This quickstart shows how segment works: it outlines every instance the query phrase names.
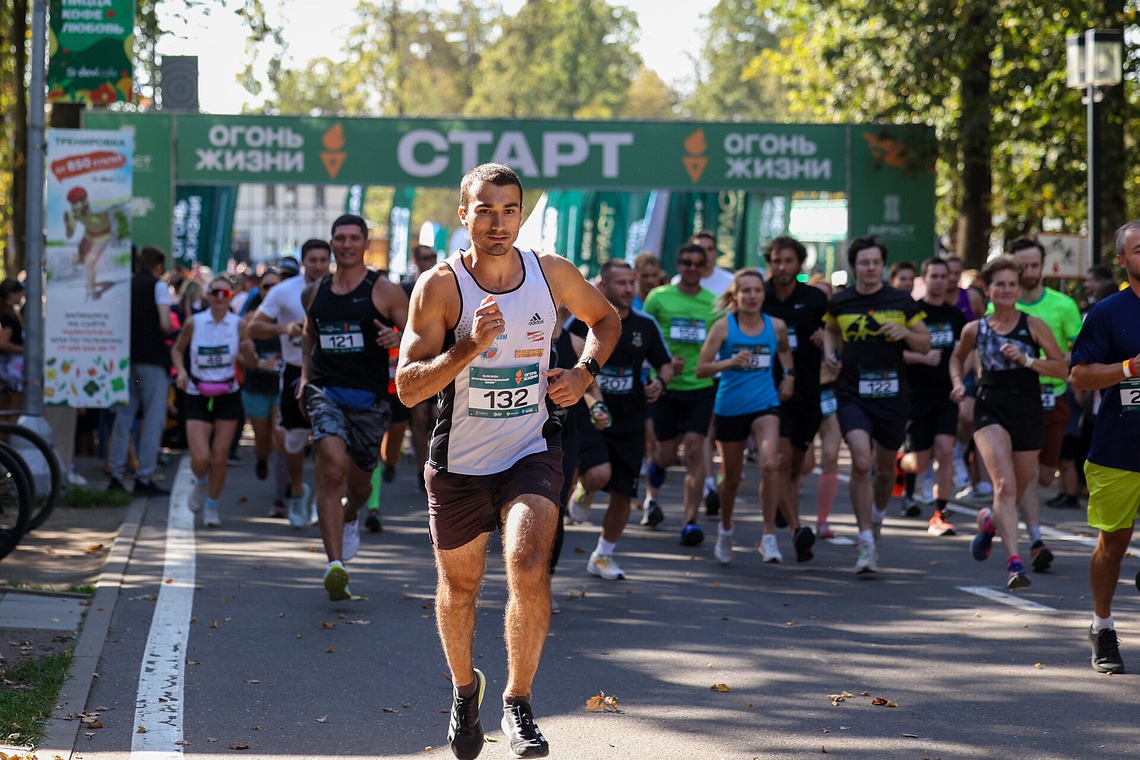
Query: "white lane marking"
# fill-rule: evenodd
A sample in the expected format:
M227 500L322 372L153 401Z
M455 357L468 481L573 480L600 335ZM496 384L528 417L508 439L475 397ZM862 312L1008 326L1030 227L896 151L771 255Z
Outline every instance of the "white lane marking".
M992 587L978 586L958 586L958 590L1027 611L1034 611L1055 612L1055 609L1021 597L1000 591Z
M193 602L196 571L194 517L187 505L192 483L187 454L179 465L170 499L163 574L140 671L130 760L178 760L183 757L183 747L176 743L183 740L183 699L188 635Z

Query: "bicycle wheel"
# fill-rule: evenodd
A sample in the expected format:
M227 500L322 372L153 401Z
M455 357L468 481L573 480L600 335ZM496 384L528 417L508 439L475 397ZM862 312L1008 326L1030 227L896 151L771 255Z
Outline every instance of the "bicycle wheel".
M24 438L39 450L47 463L50 476L50 487L44 503L35 511L35 491L34 482L29 481L29 487L33 494L32 507L33 511L27 527L28 531L34 530L44 523L56 505L62 488L62 471L57 455L50 445L38 434L22 425L15 423L0 423L0 435L17 436Z
M34 492L25 474L27 467L20 457L3 446L0 450L0 558L5 557L14 550L25 533L31 518L34 502Z

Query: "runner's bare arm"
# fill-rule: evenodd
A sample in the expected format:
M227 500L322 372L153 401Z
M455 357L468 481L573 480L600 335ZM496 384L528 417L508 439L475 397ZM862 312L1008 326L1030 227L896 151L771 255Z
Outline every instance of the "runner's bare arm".
M724 361L718 361L716 357L727 336L727 320L722 319L716 321L708 331L700 352L695 370L696 378L708 378L719 372L739 364L735 355Z
M969 358L975 347L979 321L975 320L967 324L963 329L960 338L951 355L949 362L949 373L952 384L951 399L959 404L965 396L964 373Z
M249 319L247 329L250 337L254 339L265 339L278 337L289 332L289 323L277 323L264 313L258 308Z
M1110 363L1081 363L1073 366L1071 370L1071 380L1075 388L1085 391L1102 390L1113 386L1128 378L1124 371L1122 362L1114 362ZM1132 366L1140 369L1140 353L1135 357L1131 357Z
M605 364L619 339L621 331L621 321L614 307L596 287L587 282L577 268L569 261L557 255L541 254L539 260L556 302L563 304L578 318L590 326L581 357L595 359L600 366ZM578 400L593 381L592 375L582 366L577 364L571 371L553 368L546 373L549 380L547 395L555 403L565 407L570 406Z
M1030 316L1029 325L1032 336L1045 354L1045 359L1036 357L1030 369L1044 376L1067 379L1069 374L1069 366L1068 355L1063 353L1059 347L1050 327L1041 319Z
M444 351L443 346L447 331L459 320L460 300L454 276L447 268L437 268L419 278L413 291L400 346L400 357L395 380L400 401L409 408L439 393L477 356L490 347L501 330L495 323L494 316L500 313L495 303L481 305L476 311L471 334Z
M386 326L374 319L378 330L378 344L385 349L393 348L399 345L399 336L397 331L401 332L405 329L407 320L409 301L402 287L383 277L377 279L372 292L373 304L377 311L391 321L395 329Z

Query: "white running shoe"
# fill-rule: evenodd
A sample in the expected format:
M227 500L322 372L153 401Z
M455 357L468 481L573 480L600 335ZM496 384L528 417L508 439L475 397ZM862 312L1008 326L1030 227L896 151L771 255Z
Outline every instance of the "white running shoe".
M878 573L877 554L876 547L874 542L861 542L859 545L859 555L854 568L856 574Z
M89 485L86 478L78 472L74 465L67 474L67 486L82 487Z
M294 496L292 495L286 499L287 511L287 515L291 526L296 529L300 529L306 526L309 518L311 490L310 486L306 482L303 486L302 494Z
M718 562L724 565L731 564L733 557L733 546L732 535L718 533L717 540L714 549L714 555Z
M592 504L592 495L587 492L580 483L578 483L570 501L567 506L568 515L572 523L579 524L588 522Z
M191 512L195 514L201 512L205 504L207 498L208 484L195 482L188 500L188 506Z
M360 536L360 520L358 515L352 522L345 522L342 537L342 557L344 561L348 561L354 558L360 546L361 541Z
M207 506L204 508L203 519L203 526L208 528L221 526L221 522L218 509L216 506Z
M590 557L587 566L587 572L598 577L609 580L625 579L625 573L615 562L612 555L604 555L598 554L595 550Z
M782 563L783 558L778 546L777 538L775 534L764 534L762 538L759 549L759 552L764 562L771 563Z

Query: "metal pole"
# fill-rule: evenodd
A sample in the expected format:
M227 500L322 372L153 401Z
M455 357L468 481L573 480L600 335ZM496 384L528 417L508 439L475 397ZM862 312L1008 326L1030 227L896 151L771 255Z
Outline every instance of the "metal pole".
M1088 233L1090 260L1090 266L1100 265L1102 253L1101 228L1099 202L1100 176L1098 154L1100 134L1097 104L1098 87L1090 85L1087 92L1087 144L1088 184L1087 200L1088 212Z
M46 82L47 0L33 0L32 39L30 64L29 121L27 152L26 277L26 300L24 309L25 335L24 360L25 385L24 390L24 414L39 417L43 415L44 401L44 277L44 213L46 130L45 114Z

